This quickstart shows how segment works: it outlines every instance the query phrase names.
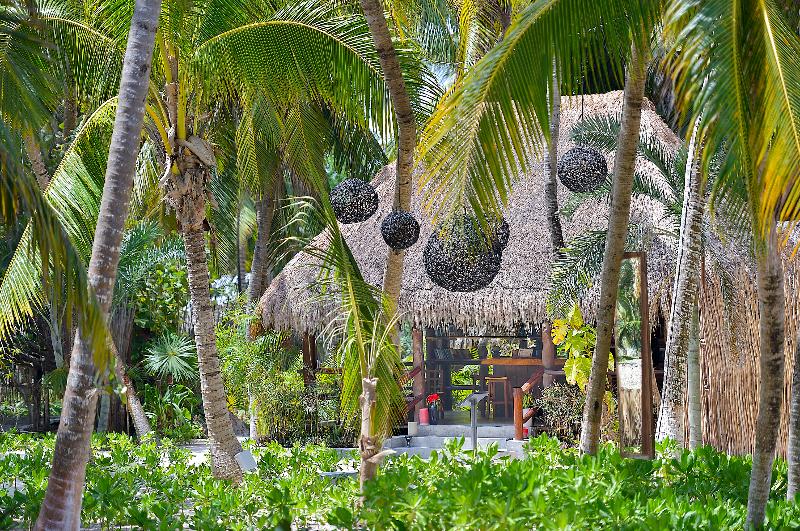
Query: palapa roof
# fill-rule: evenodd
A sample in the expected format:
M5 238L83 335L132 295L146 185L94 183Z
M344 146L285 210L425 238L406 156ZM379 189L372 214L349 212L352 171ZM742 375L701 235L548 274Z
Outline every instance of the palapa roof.
M473 293L452 293L434 285L425 272L422 256L425 245L433 229L430 216L422 208L420 194L415 194L412 209L421 226L419 241L407 252L399 308L406 319L420 326L452 325L465 330L511 330L520 325L538 325L547 320L546 303L552 259L549 231L546 221L543 191L546 167L540 157L528 174L522 175L514 185L504 214L511 231L510 241L503 254L501 270L489 287ZM323 330L337 302L321 300L310 287L318 280L319 268L315 258L301 252L292 259L272 282L259 303L265 328L315 332ZM393 164L382 169L371 183L377 188L380 201L377 213L365 222L342 226L342 230L365 279L376 286L380 286L388 248L381 237L380 226L384 216L391 212L395 170ZM647 245L651 299L656 305L672 273L675 251L675 238L664 238L654 233ZM569 221L562 218L565 241L588 230L605 228L607 224L607 207L594 203L583 207ZM645 101L642 113L641 130L654 133L671 152L678 149L680 141L658 115L650 101ZM561 126L558 149L559 157L574 145L570 140L572 128L581 117L580 97L564 97L562 101ZM584 96L584 116L621 114L623 95L621 90L605 94ZM633 199L631 217L645 227L658 227L664 224L662 207L645 199ZM593 320L596 290L581 301L586 317ZM638 168L658 178L658 172L643 160L638 160ZM559 201L562 205L571 193L559 183ZM324 234L317 237L311 245L324 245ZM609 169L613 168L613 155L607 158Z

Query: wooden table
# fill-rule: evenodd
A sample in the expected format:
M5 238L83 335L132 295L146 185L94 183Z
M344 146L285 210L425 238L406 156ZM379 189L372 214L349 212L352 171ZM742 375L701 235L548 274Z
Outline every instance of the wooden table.
M526 358L518 357L520 358L506 357L496 357L492 358L487 358L479 360L481 365L508 366L541 366L543 361L539 358Z

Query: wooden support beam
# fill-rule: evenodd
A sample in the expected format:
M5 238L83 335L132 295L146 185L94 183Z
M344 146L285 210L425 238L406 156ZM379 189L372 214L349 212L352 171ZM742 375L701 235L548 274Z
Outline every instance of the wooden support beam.
M550 322L544 322L542 325L542 332L541 336L542 344L542 363L547 370L557 370L556 363L556 348L552 340L551 332L552 326ZM546 371L542 382L543 388L547 388L553 384L555 377Z
M313 334L305 333L304 332L302 349L303 357L303 378L304 384L307 388L315 383L315 374L317 366L317 358L316 339Z
M513 416L514 422L515 440L523 440L523 399L524 391L519 387L513 387Z
M421 329L414 327L412 330L412 348L413 364L415 368L421 368L413 378L412 388L415 399L425 395L425 366L424 351L423 334ZM414 406L414 421L419 422L419 411L425 404L424 400L417 400Z

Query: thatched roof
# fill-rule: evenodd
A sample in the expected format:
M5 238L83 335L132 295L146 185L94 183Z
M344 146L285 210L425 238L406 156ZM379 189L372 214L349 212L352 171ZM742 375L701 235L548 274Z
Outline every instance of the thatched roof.
M541 161L515 183L505 214L511 230L511 238L503 254L502 269L489 287L474 293L451 293L433 284L426 274L422 259L423 249L432 230L431 218L421 208L418 194L412 208L421 226L420 240L407 253L399 308L409 320L420 326L454 325L463 329L484 329L509 330L520 324L538 324L546 320L546 304L552 258L543 197L545 166ZM325 327L335 303L325 304L308 288L315 283L319 270L312 257L300 252L271 283L260 303L264 327L315 332ZM381 238L380 225L385 215L391 212L391 199L394 183L394 165L382 169L373 181L380 198L379 209L373 217L362 223L341 227L366 280L380 286L388 248ZM663 293L662 285L671 275L675 253L674 240L654 235L648 242L649 277L652 299L658 304L658 293ZM593 205L576 213L571 222L562 220L566 241L586 230L604 228L607 224L607 210L601 205ZM656 113L651 103L646 102L642 114L642 129L656 134L668 150L676 150L681 142ZM581 115L580 98L562 98L561 132L558 149L560 156L573 146L570 131ZM622 91L584 97L585 116L619 114L622 108ZM636 199L632 206L632 218L646 227L658 227L664 223L659 205ZM588 318L593 319L595 292L582 302ZM559 199L562 204L571 193L559 184ZM653 175L658 173L641 159L639 168ZM613 156L608 159L609 168L613 168Z

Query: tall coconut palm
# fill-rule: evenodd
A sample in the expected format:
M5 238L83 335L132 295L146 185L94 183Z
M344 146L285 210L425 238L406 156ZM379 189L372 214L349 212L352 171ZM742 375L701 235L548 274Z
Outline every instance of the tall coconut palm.
M592 455L597 453L599 441L603 400L607 385L607 374L611 342L614 331L614 315L616 307L620 270L630 214L630 203L635 165L646 74L647 57L646 44L634 44L627 70L624 94L623 111L612 176L612 193L610 217L600 281L600 292L598 307L597 339L592 359L591 374L586 389L586 399L583 415L580 446L582 452Z
M379 0L359 0L372 36L375 47L380 60L384 78L392 103L397 124L397 150L395 187L393 201L393 211L408 212L411 206L412 188L412 175L416 145L416 119L399 60L383 10L383 3ZM389 249L383 276L383 289L391 305L397 305L401 289L405 251Z
M685 429L684 422L685 414L684 401L687 388L687 364L692 316L697 304L698 284L700 274L703 218L705 207L705 178L702 172L702 143L696 135L700 124L696 124L689 143L681 227L676 264L665 356L665 371L661 405L658 421L657 440L671 438L683 446Z
M711 208L724 202L726 212L752 227L758 274L758 294L760 306L760 368L759 403L746 526L762 527L769 490L783 396L785 328L782 267L778 249L783 238L778 220L796 218L800 211L800 186L795 169L800 162L800 68L795 60L800 50L800 41L794 28L787 24L776 2L769 0L756 0L737 3L680 0L673 3L667 14L665 28L674 45L669 64L675 78L677 101L694 118L701 113L716 119L703 121L701 132L706 140L705 156L725 150L720 176L712 190Z
M149 77L160 8L160 0L140 0L137 4L131 21L120 86L120 96L117 107L103 194L89 269L90 283L104 314L108 313L111 304L123 230L127 215L144 115L145 100L149 85ZM80 329L73 349L66 392L63 401L62 420L57 434L52 468L45 495L35 529L78 529L80 525L80 514L86 463L89 457L89 444L97 396L94 388L95 368L91 346L91 338L84 329Z

